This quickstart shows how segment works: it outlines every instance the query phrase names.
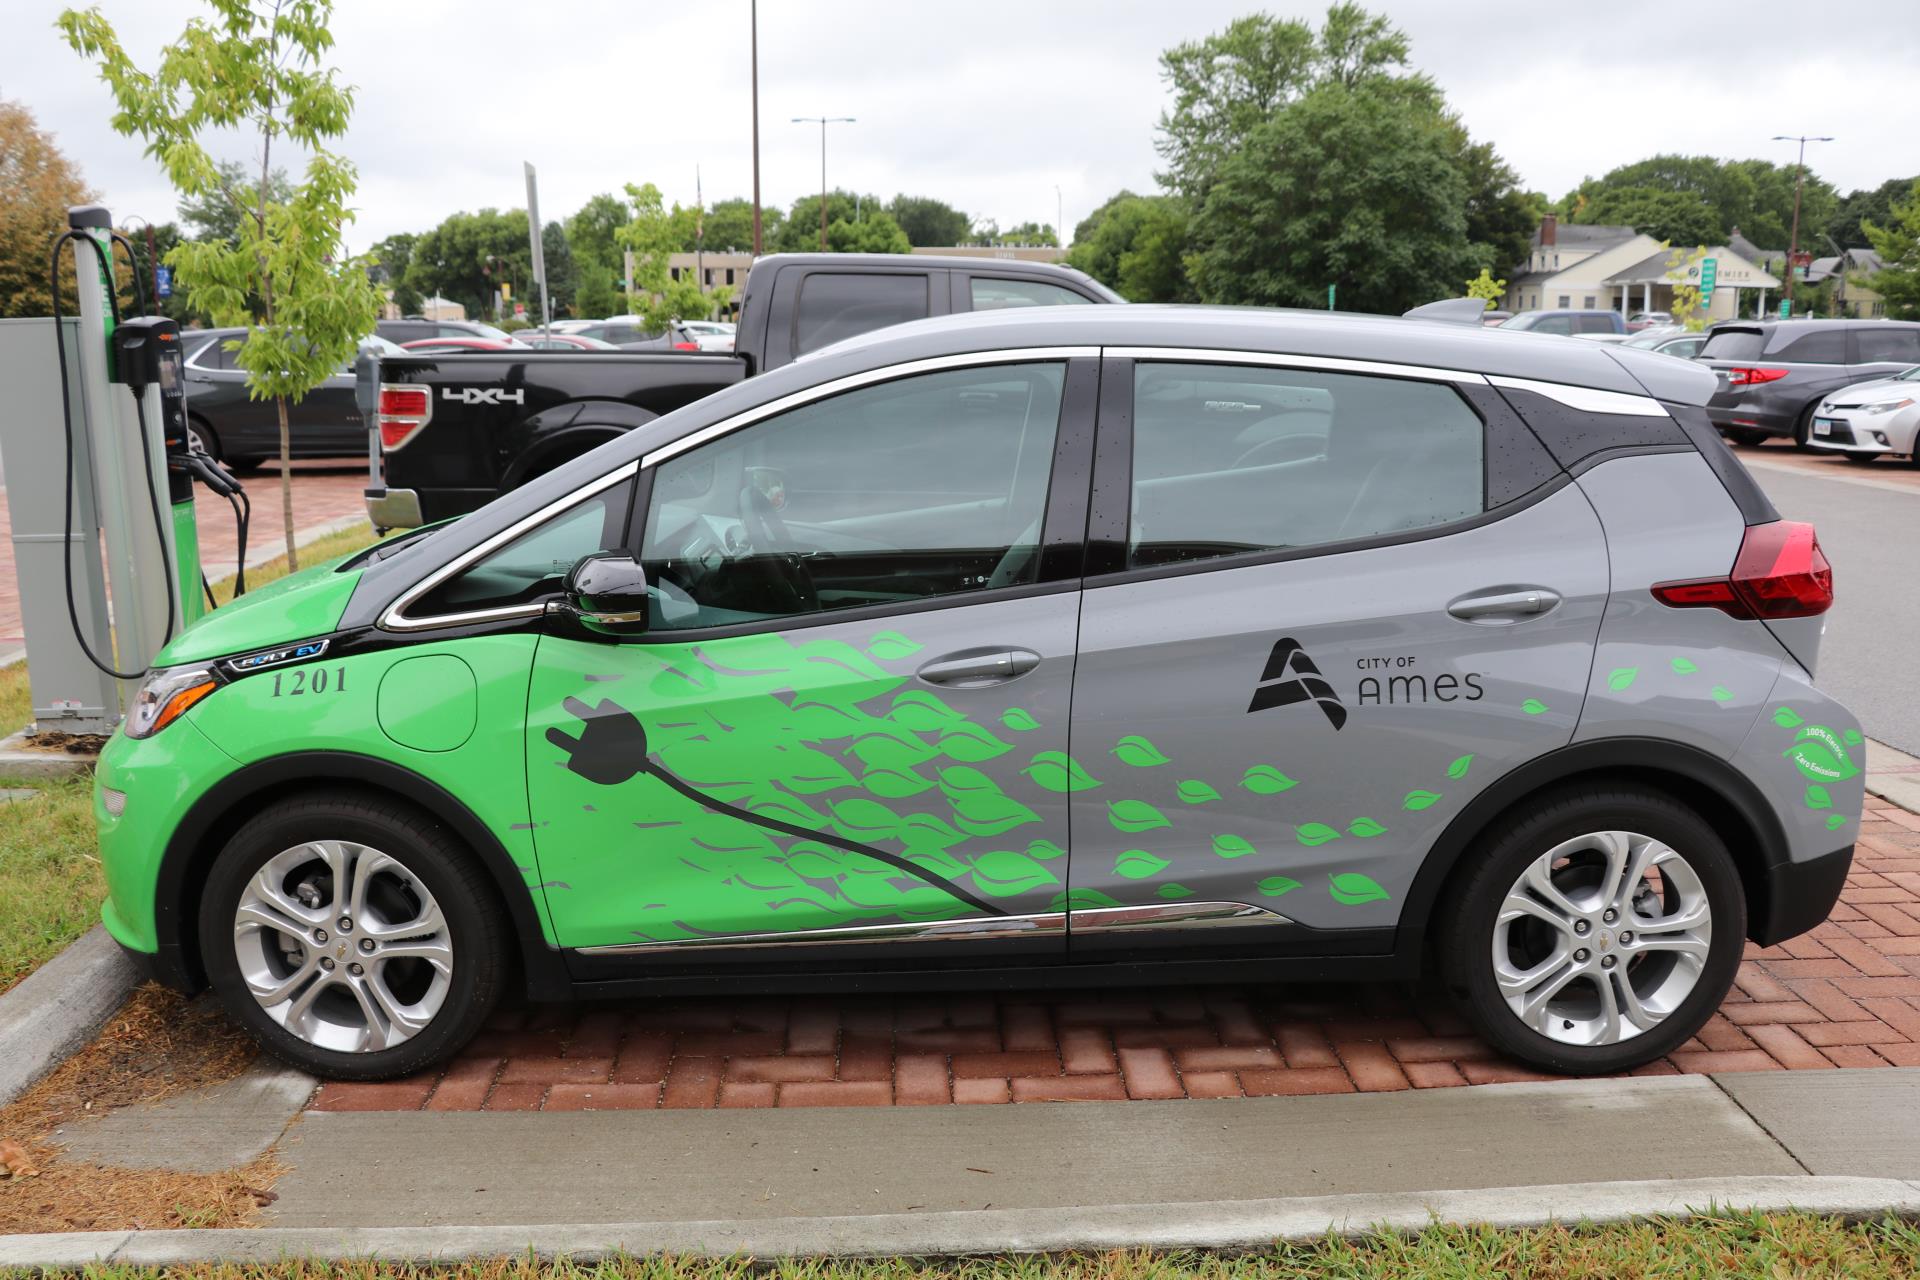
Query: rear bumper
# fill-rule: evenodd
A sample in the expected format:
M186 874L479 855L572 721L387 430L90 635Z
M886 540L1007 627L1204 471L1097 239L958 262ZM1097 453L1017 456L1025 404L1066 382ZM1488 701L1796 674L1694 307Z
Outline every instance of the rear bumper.
M1710 402L1706 407L1708 417L1715 427L1724 432L1737 431L1755 431L1774 436L1792 436L1796 425L1795 415L1769 410L1758 405L1741 403L1721 404Z
M1805 861L1780 863L1768 868L1764 913L1749 922L1749 937L1761 946L1770 946L1807 932L1828 918L1841 893L1853 858L1854 846L1850 845Z

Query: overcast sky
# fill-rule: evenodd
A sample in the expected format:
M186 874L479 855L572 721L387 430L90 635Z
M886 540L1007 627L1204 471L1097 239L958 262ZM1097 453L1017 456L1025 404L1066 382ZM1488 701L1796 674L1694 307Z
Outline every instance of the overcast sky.
M543 217L562 218L595 193L650 179L674 199L691 204L698 165L708 201L751 192L747 0L337 0L333 62L358 92L352 132L340 147L361 169L354 248L395 231L424 230L454 210L523 205L522 160L539 166ZM983 7L909 1L763 0L759 7L763 202L783 206L819 186L819 127L789 123L795 115L857 116L829 133L829 183L879 194L932 194L1003 225L1056 219L1056 186L1068 228L1118 188L1153 189L1153 125L1166 100L1156 54L1262 6L1250 0L1041 0ZM1736 7L1649 0L1375 0L1412 38L1413 64L1436 78L1476 138L1492 140L1528 186L1556 197L1585 177L1662 150L1792 161L1793 146L1769 141L1775 133L1835 135L1809 152L1809 165L1845 191L1920 171L1920 112L1910 95L1920 72L1918 0L1747 0ZM59 0L4 0L6 40L0 43L0 95L29 105L117 216L172 217L175 196L140 144L112 132L108 91L52 30ZM188 0L99 0L143 68L199 7ZM1319 19L1323 4L1279 3L1268 11ZM244 159L251 147L237 140L219 150Z

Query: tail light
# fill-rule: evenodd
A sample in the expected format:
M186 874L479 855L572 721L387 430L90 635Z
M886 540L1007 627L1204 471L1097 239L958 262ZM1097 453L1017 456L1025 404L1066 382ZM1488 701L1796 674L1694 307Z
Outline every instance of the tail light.
M394 452L410 441L431 419L431 388L405 384L381 384L377 420L383 452Z
M1782 368L1756 367L1733 367L1726 371L1730 386L1743 386L1763 384L1775 381L1787 376L1789 370Z
M1731 573L1727 577L1661 583L1651 587L1654 597L1672 608L1711 607L1741 619L1774 619L1815 616L1825 612L1833 602L1832 569L1819 545L1813 525L1782 520L1748 527Z
M700 349L697 342L687 341L677 341L672 344L674 350L686 352L696 352Z

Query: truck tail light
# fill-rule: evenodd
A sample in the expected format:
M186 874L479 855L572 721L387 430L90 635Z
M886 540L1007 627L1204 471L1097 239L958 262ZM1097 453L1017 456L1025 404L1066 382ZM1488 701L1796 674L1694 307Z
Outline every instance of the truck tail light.
M1772 382L1787 376L1789 370L1782 368L1758 367L1734 367L1726 370L1730 386L1745 386L1762 384Z
M1741 619L1778 619L1822 615L1834 599L1832 571L1811 524L1781 520L1748 527L1731 573L1727 577L1667 582L1651 587L1654 597L1672 608L1711 607Z
M696 352L700 350L697 342L685 341L677 341L672 344L674 350L686 352Z
M394 452L404 446L431 420L431 388L405 384L382 384L380 388L377 422L383 452Z

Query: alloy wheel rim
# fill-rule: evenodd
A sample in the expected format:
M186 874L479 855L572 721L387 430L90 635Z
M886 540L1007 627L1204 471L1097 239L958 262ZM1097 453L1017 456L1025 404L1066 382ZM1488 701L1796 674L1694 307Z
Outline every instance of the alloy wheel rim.
M1491 958L1498 991L1514 1015L1530 1029L1560 1043L1585 1046L1616 1045L1650 1031L1670 1017L1697 987L1711 949L1712 912L1701 877L1680 853L1648 835L1614 830L1585 834L1556 845L1527 866L1502 901L1493 931Z
M325 838L290 847L267 861L248 881L234 913L233 944L245 986L264 1012L290 1033L314 1047L345 1053L370 1053L393 1047L426 1030L447 999L454 963L452 933L436 900L416 875L399 860L369 845Z

